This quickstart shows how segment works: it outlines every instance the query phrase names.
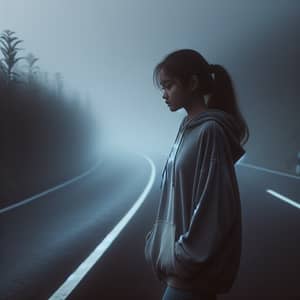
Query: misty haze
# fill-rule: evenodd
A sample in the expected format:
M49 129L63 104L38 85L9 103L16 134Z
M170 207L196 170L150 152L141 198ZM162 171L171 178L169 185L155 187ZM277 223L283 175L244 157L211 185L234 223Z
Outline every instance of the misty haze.
M218 296L218 299L267 299L276 295L283 299L300 296L298 267L300 244L297 240L299 224L300 192L300 103L299 99L300 39L299 4L295 1L263 1L171 0L159 1L75 0L17 1L0 0L0 91L1 139L0 156L1 167L0 210L1 272L0 299L119 299L120 294L125 299L161 299L166 286L155 278L143 256L145 237L153 225L159 204L164 167L182 120L187 114L183 108L172 112L163 98L163 93L153 83L153 69L167 54L179 49L194 49L202 54L210 64L219 64L225 67L231 76L240 109L249 127L249 139L244 146L245 153L235 165L242 207L243 223L243 251L239 275L230 293Z

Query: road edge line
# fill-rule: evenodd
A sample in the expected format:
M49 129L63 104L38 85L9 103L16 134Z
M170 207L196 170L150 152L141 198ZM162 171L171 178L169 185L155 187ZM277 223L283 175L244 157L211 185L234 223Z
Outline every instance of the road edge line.
M0 209L0 214L4 213L13 209L31 202L49 193L64 187L88 175L92 172L99 166L101 162L104 162L101 159L98 163L80 175L77 176L49 189L30 197L23 200L19 201L16 203Z

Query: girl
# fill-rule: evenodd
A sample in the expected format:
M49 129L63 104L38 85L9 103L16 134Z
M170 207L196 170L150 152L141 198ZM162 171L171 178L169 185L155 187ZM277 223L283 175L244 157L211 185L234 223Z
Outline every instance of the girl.
M229 292L237 275L240 263L242 236L240 199L234 164L245 152L241 145L245 144L249 137L248 127L239 110L234 91L228 72L221 65L210 65L197 50L183 49L169 54L155 67L153 75L154 82L163 90L163 98L172 112L184 108L187 114L181 122L176 139L167 160L162 174L160 202L155 222L151 231L147 234L145 244L145 258L151 265L157 277L167 285L162 300L216 299L216 295Z

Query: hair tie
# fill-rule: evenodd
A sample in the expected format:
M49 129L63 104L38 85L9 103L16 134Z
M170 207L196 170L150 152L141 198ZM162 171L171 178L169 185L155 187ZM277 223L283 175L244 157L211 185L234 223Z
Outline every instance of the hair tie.
M209 67L209 72L211 73L215 73L215 69L216 65L214 64L210 64Z

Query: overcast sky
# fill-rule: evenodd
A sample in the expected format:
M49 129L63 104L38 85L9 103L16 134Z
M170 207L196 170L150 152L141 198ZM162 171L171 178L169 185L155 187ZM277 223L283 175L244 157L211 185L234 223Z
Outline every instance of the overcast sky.
M94 104L94 109L108 139L122 143L129 143L141 149L153 146L163 151L168 151L178 129L179 122L186 113L182 110L172 113L163 101L161 92L152 85L152 73L155 66L165 55L172 51L183 48L192 48L202 53L209 63L221 64L227 68L234 81L242 111L255 131L262 124L260 120L253 117L262 111L261 102L267 101L261 97L272 94L272 87L282 80L287 83L281 90L283 94L289 89L290 97L286 105L293 111L296 107L295 97L299 83L294 80L291 84L289 78L297 73L292 68L299 70L299 62L294 59L298 56L299 45L298 16L300 9L299 1L273 0L254 1L228 0L156 0L152 1L140 0L42 0L0 0L0 30L11 29L23 40L24 54L31 52L38 57L41 69L50 73L61 72L68 87L76 89L84 97L88 92ZM269 88L257 92L254 83L279 71L285 76L274 77L264 84Z

